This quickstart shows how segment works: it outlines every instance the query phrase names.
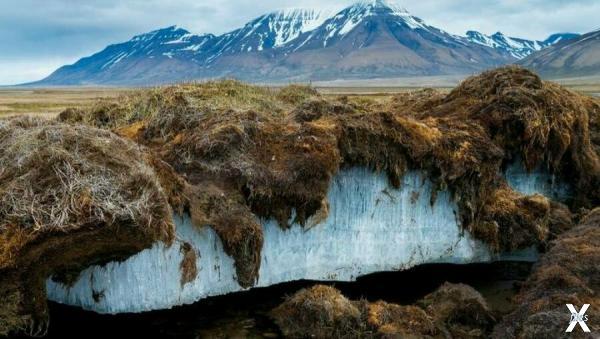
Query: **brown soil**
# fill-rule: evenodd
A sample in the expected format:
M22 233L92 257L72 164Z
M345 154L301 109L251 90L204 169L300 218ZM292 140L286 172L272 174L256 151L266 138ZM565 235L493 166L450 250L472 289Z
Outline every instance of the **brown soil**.
M600 298L598 292L600 288L600 208L597 208L584 217L580 224L571 230L559 236L551 245L549 250L536 265L531 275L525 283L515 301L519 306L514 312L504 318L494 331L494 338L541 338L545 337L558 338L594 338L600 329L600 323L597 316L600 309ZM578 310L585 304L591 305L587 312L590 320L586 323L592 333L584 333L578 325L572 333L564 333L570 321L570 313L565 304L573 304Z
M183 258L180 264L181 278L181 286L183 287L188 283L194 281L197 276L198 270L196 265L197 257L196 251L194 249L189 243L185 242L180 245L180 250L183 255Z
M543 249L553 237L572 227L568 208L539 195L525 196L509 188L501 174L505 165L522 158L529 170L544 169L573 185L575 195L570 208L600 206L600 162L597 152L599 102L544 81L531 72L517 67L504 67L470 78L447 95L434 91L400 94L388 102L323 97L309 87L295 86L276 91L231 81L163 87L98 102L91 107L63 111L55 122L47 123L28 119L0 120L0 266L7 300L17 300L2 309L20 313L15 319L44 319L43 280L49 275L76 269L102 260L123 258L150 245L155 240L172 238L171 210L190 214L197 227L212 227L221 238L225 251L235 259L238 282L244 287L252 287L258 278L263 237L259 218L275 218L284 229L293 221L304 224L311 215L327 216L327 193L331 179L342 166L363 166L387 173L391 184L398 187L402 175L410 168L426 171L438 190L449 189L458 204L461 226L499 252L535 246ZM0 329L21 327L11 322Z
M572 206L593 206L600 198L600 164L590 138L590 118L599 115L598 102L542 80L527 70L507 66L467 80L447 95L431 90L396 95L389 103L376 103L346 98L324 98L308 87L294 86L276 92L231 81L175 86L138 93L113 101L100 103L88 110L65 111L59 119L107 128L148 147L179 175L177 189L167 189L176 210L189 210L198 227L212 226L223 240L226 252L235 258L238 279L243 287L252 286L257 279L263 237L257 217L277 219L283 228L288 227L294 210L297 222L304 223L312 214L327 215L326 195L331 179L341 166L366 166L376 171L385 171L395 187L408 169L426 170L438 189L450 189L459 205L463 227L498 251L508 251L534 245L543 247L555 231L570 228L568 209L541 196L526 197L508 188L501 175L503 165L522 158L529 169L546 169L573 184L576 194Z
M11 330L18 329L34 334L44 333L47 323L45 281L48 276L74 270L78 271L90 265L122 259L152 245L156 240L171 241L174 234L171 211L164 193L152 168L144 161L144 157L138 146L107 131L81 126L72 126L27 118L17 118L0 121L0 232L0 286L2 305L0 313L0 336Z
M438 289L413 305L404 306L380 301L370 303L364 300L352 301L346 298L336 289L328 286L318 285L306 289L302 289L271 311L271 315L286 337L299 338L355 338L359 337L392 338L483 338L488 337L496 321L482 296L472 288L466 285L445 283Z

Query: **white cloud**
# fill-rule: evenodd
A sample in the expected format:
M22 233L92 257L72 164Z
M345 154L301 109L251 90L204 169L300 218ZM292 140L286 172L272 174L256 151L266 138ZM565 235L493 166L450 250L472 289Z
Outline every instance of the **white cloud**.
M6 60L0 59L0 84L5 85L16 85L41 79L51 74L55 70L61 66L72 62L72 60L55 58L44 58L40 59L20 60Z

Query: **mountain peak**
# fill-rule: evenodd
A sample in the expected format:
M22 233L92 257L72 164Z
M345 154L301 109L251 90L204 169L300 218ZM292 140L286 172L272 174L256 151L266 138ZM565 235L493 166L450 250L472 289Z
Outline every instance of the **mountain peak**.
M577 33L561 32L562 33L558 33L550 35L544 42L545 44L550 45L555 44L562 41L574 39L580 36L581 35Z
M134 36L131 41L135 42L138 41L163 40L161 39L177 39L190 34L190 32L178 26L174 25L159 29L146 33Z
M386 0L363 0L355 3L351 8L371 9L378 10L388 10L398 15L409 15L409 12L404 8L394 2Z
M502 51L509 54L518 59L522 59L537 51L554 44L559 41L571 38L573 34L567 33L561 33L553 35L544 41L530 40L508 36L499 31L489 36L485 34L475 31L467 31L466 34L467 38L472 42Z
M377 77L451 74L466 73L514 61L546 46L543 42L510 37L500 32L490 35L474 31L467 32L466 37L458 36L429 25L411 14L392 0L362 0L342 9L338 7L322 10L295 8L273 11L252 20L242 27L218 36L210 34L194 35L177 26L170 26L137 36L126 42L109 46L103 50L74 64L62 68L45 80L49 83L90 83L96 81L104 83L150 83L232 76L254 80L261 79L330 79L340 77ZM562 34L552 40L565 39Z

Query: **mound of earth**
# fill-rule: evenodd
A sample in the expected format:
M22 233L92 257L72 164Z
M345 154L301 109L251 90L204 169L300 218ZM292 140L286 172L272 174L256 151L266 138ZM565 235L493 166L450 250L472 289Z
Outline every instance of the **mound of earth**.
M256 217L278 219L282 228L287 228L292 214L300 224L316 213L327 210L326 193L332 178L340 167L363 166L387 173L391 183L397 186L404 173L411 169L427 171L438 189L449 188L460 207L460 219L463 227L498 251L508 251L546 243L555 222L564 223L565 209L541 196L524 196L512 190L501 176L503 165L522 158L528 170L543 168L573 184L576 189L573 205L590 206L598 202L600 195L600 162L591 142L589 128L591 116L597 115L600 109L596 101L542 80L533 73L517 67L507 67L487 72L467 80L445 97L433 91L417 98L400 96L385 104L345 98L325 98L310 88L295 86L276 91L231 81L211 82L198 85L181 85L142 92L113 101L103 102L86 111L66 111L59 119L66 121L76 121L110 129L151 149L185 180L188 193L176 209L189 210L196 224L211 225L222 238L227 253L235 258L238 278L243 286L252 286L259 272L262 232Z
M490 71L469 79L445 96L430 90L416 95L400 95L387 102L345 97L327 98L308 87L292 86L277 91L230 81L174 86L145 90L113 100L102 100L89 109L68 109L54 123L26 119L0 120L0 278L4 302L0 311L0 333L45 322L44 280L52 274L66 283L87 265L125 258L159 240L168 242L173 238L172 211L190 215L195 227L211 226L221 239L225 252L235 260L236 278L242 288L253 287L258 278L264 238L260 219L275 219L284 230L292 221L305 225L309 217L326 218L328 211L327 192L333 178L343 167L364 167L387 174L390 184L397 188L407 171L420 170L434 183L434 192L449 190L458 207L458 217L461 227L499 253L534 247L543 249L553 237L572 227L568 208L541 195L526 196L510 188L502 174L505 167L521 158L528 171L543 169L574 188L569 207L594 207L600 203L600 162L597 149L599 102L544 81L531 72L514 66ZM438 315L438 323L448 315Z
M541 259L517 296L516 301L520 305L514 312L507 316L503 320L494 330L494 338L532 338L549 337L556 338L560 337L569 338L594 338L600 329L600 323L597 316L600 309L600 208L596 208L581 220L578 226L563 234L553 241L549 250ZM565 304L572 304L579 311L584 304L590 305L587 311L589 318L586 324L591 332L586 334L577 324L571 333L565 333L571 319L571 313Z
M165 194L154 171L137 145L110 132L85 126L75 126L25 118L0 120L0 231L0 336L17 329L36 335L44 333L47 325L45 282L48 276L54 275L68 281L70 272L78 272L92 264L122 259L152 245L156 240L171 241L174 234L171 211Z
M322 338L332 337L339 338L373 337L382 338L486 338L496 321L486 302L478 292L466 285L445 283L438 289L413 305L404 306L380 301L372 303L365 300L351 301L334 288L322 285L317 285L310 288L301 290L286 300L276 308L271 311L271 315L286 337L301 338L313 337Z

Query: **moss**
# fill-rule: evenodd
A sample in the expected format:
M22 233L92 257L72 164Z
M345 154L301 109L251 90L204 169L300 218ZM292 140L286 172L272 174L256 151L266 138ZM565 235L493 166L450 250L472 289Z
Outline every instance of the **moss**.
M311 337L324 338L355 338L364 336L367 330L363 315L359 306L346 298L334 288L322 285L318 285L309 289L305 289L298 292L272 311L271 314L286 337L299 338Z
M294 220L303 224L311 215L327 213L326 195L331 179L341 166L364 166L387 173L392 185L398 186L407 169L419 169L427 172L438 190L449 189L459 207L459 219L463 227L498 251L506 251L533 246L543 247L555 234L569 228L569 214L565 207L541 197L526 197L510 189L501 175L503 166L518 158L523 159L529 169L545 168L574 185L576 195L571 207L591 206L600 198L600 165L590 139L590 131L598 106L595 101L542 80L533 73L517 67L505 67L468 79L448 94L430 90L397 95L388 102L377 103L321 96L313 89L301 86L289 86L278 91L231 81L222 81L164 87L141 92L112 101L103 101L84 113L83 121L110 129L149 148L171 202L178 211L189 210L199 227L212 226L222 238L226 251L236 259L238 278L246 288L256 281L259 269L262 232L257 218L275 218L284 229Z
M569 336L586 338L591 337L600 329L600 324L594 316L599 312L600 298L597 293L600 289L600 216L600 209L596 208L581 220L579 225L561 235L551 243L549 250L535 266L533 272L524 284L516 298L515 302L519 305L515 311L507 316L494 329L494 338L531 338L547 336L554 337L564 332L569 322L570 316L565 304L573 304L578 308L585 304L591 305L587 313L590 317L587 323L592 335L587 334L577 329Z
M181 278L181 287L185 286L186 284L195 280L197 276L198 270L196 265L197 257L196 252L192 246L189 243L185 242L180 245L180 250L183 256L183 258L180 264Z
M0 290L10 292L0 307L0 328L19 329L34 333L43 332L48 321L45 291L45 279L57 273L78 271L94 263L122 259L151 246L157 240L170 242L174 236L171 208L152 168L146 162L143 153L138 146L107 131L79 125L73 126L26 118L0 121L0 240Z
M382 301L370 302L365 300L353 301L348 299L333 287L318 285L298 291L269 313L286 337L301 338L315 337L320 338L332 337L355 338L365 337L388 338L487 338L496 321L483 297L468 285L446 283L414 305L400 305Z

